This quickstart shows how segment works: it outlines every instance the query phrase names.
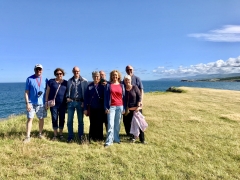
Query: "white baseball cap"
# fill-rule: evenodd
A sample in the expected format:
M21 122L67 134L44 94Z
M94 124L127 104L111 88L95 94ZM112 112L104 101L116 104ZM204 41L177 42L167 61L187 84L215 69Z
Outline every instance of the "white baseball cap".
M34 68L35 71L36 68L40 68L43 69L43 66L40 64L36 64Z

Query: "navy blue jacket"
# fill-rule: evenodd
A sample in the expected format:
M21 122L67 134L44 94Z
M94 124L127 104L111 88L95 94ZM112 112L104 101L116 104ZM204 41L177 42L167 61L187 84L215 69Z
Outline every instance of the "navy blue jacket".
M103 103L104 99L104 86L99 83L96 89L93 82L91 82L87 87L86 92L85 90L84 101L84 110L87 110L87 105L90 105L91 108L100 109L104 109Z

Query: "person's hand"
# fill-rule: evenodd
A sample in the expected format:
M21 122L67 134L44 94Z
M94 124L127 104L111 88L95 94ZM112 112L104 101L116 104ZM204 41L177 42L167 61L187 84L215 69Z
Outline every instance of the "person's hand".
M106 114L109 114L110 112L107 108L105 111Z
M45 106L46 111L48 109L48 105L46 101Z
M26 109L29 113L30 112L32 107L31 106L28 102L26 105Z
M86 117L87 115L87 110L84 110L84 113Z
M72 99L68 98L67 97L67 102L72 102Z
M81 105L82 109L84 107L84 103L82 101Z
M138 112L140 109L140 107L137 107L135 110L135 112Z
M101 83L103 84L101 85L105 86L107 83L107 81L105 81Z

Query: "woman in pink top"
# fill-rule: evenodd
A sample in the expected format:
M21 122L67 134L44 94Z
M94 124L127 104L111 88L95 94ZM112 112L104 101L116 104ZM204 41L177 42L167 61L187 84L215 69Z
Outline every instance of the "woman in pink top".
M105 86L104 97L104 104L105 112L107 113L108 123L108 127L107 138L104 146L106 147L110 145L112 145L113 142L120 143L119 133L120 129L120 121L125 108L123 107L124 103L124 98L125 92L124 85L120 83L121 81L121 73L117 70L113 70L110 74L110 83L109 83Z

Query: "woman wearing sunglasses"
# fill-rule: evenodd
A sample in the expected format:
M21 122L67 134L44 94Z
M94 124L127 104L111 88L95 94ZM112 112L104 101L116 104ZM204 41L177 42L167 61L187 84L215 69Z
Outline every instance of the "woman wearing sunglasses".
M54 71L54 75L57 77L49 80L47 86L46 96L45 103L46 101L45 107L48 108L49 108L49 104L47 102L51 100L55 101L55 105L51 107L50 108L52 120L52 124L54 132L54 138L53 136L52 140L57 140L58 134L58 128L59 130L59 138L60 140L64 140L63 134L63 130L65 122L65 118L66 100L65 95L67 87L67 81L63 79L63 77L65 74L64 70L60 68L56 68Z

